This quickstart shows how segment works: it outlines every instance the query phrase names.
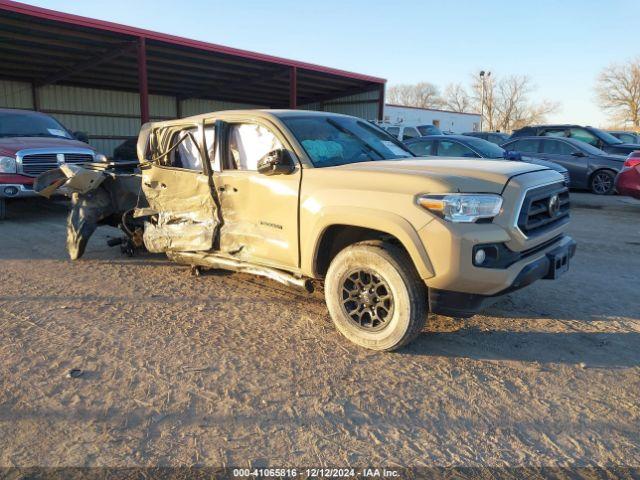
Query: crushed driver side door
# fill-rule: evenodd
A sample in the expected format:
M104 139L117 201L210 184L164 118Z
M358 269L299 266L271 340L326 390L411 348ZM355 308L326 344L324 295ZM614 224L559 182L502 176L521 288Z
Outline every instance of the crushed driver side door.
M210 166L207 156L207 144L215 141L215 127L211 124L206 132L203 123L193 124L170 125L150 130L149 147L144 149L148 153L147 158L141 159L142 191L148 203L148 208L138 208L134 215L138 217L146 217L143 239L146 248L151 252L188 251L204 251L212 249L219 224L219 213L215 199Z

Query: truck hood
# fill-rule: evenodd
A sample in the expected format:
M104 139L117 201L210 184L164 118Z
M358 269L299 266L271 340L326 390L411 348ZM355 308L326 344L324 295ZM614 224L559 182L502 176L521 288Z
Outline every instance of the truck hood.
M508 180L514 176L535 171L549 170L547 167L524 162L518 162L503 160L469 159L437 157L419 157L408 160L394 160L354 163L330 168L356 172L360 171L380 174L385 173L394 176L410 176L413 180L417 177L422 177L430 181L429 192L501 193Z
M13 156L19 151L23 149L36 148L85 148L96 151L95 149L86 143L71 139L46 137L0 137L0 154Z

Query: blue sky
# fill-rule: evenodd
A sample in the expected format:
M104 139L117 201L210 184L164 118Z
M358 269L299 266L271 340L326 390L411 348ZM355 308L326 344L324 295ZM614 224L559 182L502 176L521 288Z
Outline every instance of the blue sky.
M221 44L387 78L390 84L429 81L442 87L451 82L469 83L471 75L481 69L490 70L496 75L528 74L537 87L535 97L561 102L561 109L549 120L596 125L607 124L607 117L596 104L594 85L599 71L613 62L623 62L640 55L640 43L634 23L640 13L638 0L598 0L476 1L466 0L410 1L320 0L312 1L272 0L267 1L247 0L226 1L186 0L82 0L26 1L34 5Z

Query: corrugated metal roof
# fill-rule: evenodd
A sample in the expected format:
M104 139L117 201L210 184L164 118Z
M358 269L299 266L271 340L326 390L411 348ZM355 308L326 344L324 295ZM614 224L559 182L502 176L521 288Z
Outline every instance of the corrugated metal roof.
M197 98L281 107L289 106L289 73L292 67L297 68L297 101L299 105L325 101L344 96L379 89L385 84L384 79L232 48L64 13L5 0L0 0L0 78L29 81L38 85L61 84L138 92L137 44L140 38L145 38L149 93L177 96L182 99Z

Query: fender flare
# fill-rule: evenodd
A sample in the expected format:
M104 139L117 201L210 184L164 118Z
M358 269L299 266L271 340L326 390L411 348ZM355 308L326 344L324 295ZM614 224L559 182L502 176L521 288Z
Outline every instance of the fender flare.
M329 227L336 225L359 227L380 231L393 236L398 239L409 254L420 277L424 279L434 277L434 270L425 248L415 228L404 218L396 214L381 210L348 206L333 206L324 208L317 214L317 219L308 232L307 238L314 239L310 249L302 254L302 270L311 273L314 278L318 276L316 264L321 239Z

